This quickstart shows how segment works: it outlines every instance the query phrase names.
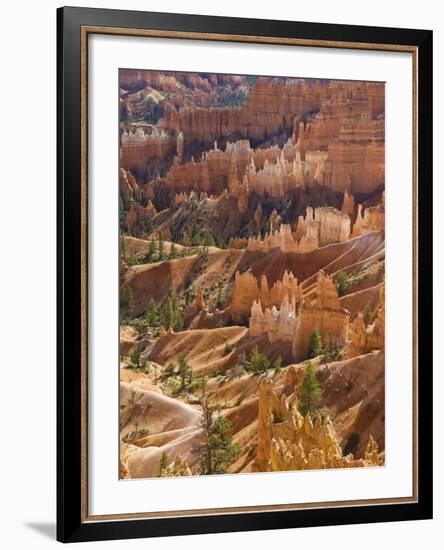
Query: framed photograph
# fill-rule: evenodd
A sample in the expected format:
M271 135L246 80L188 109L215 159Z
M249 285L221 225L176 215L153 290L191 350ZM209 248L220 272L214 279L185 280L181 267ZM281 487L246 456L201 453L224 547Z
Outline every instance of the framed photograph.
M66 542L432 518L432 31L61 7L58 14L58 540Z

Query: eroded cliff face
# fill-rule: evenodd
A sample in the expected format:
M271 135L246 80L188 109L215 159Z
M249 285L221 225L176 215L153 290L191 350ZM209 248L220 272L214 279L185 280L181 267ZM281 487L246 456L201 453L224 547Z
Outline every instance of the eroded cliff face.
M135 178L129 170L127 172L124 168L120 168L120 173L119 186L120 196L124 205L128 208L139 197L140 189L138 184Z
M150 199L144 208L140 203L132 202L130 208L127 213L126 220L129 233L136 233L145 229L148 222L153 219L153 218L157 212L154 206Z
M348 214L329 207L312 208L308 207L306 211L306 217L300 216L294 233L290 224L282 224L279 230L269 233L262 239L259 234L256 238L250 237L247 241L247 250L266 252L278 247L283 253L297 253L304 254L312 251L320 246L324 246L328 244L347 241L350 237L351 220ZM240 247L240 241L232 240L232 245L236 248Z
M364 317L364 312L360 311L357 315L350 327L349 340L347 348L347 356L350 358L367 353L373 350L383 350L385 346L385 286L383 283L380 288L380 304L373 322L370 322L367 327Z
M332 339L343 345L347 342L350 313L341 306L335 285L331 279L320 272L317 278L315 293L317 297L306 296L302 303L301 308L297 307L295 296L289 298L287 294L281 303L279 311L274 305L263 310L260 300L253 302L249 324L249 330L252 337L266 334L270 342L278 340L290 342L292 347L292 352L294 360L302 360L306 358L308 353L310 336L314 329L318 330L324 343Z
M281 81L274 82L267 79L259 78L251 89L245 104L236 109L220 108L204 109L170 110L165 117L165 127L183 131L187 142L204 139L212 142L226 136L237 135L254 140L260 140L278 133L287 128L291 128L295 114L304 115L319 109L321 97L324 91L322 85L316 81L308 83L295 82L287 84Z
M292 272L286 270L281 279L276 280L273 285L269 285L267 278L265 275L260 278L259 282L250 271L243 273L236 272L231 302L231 310L234 318L241 319L249 315L254 302L260 302L263 307L268 308L281 305L284 298L299 304L303 299L303 292Z
M124 130L121 136L120 151L120 163L123 168L141 168L147 165L151 159L159 158L162 159L173 153L180 155L181 139L176 134L167 132L154 126L149 126L147 132L140 127L133 131Z
M347 190L353 193L368 193L373 191L384 184L384 169L385 157L384 134L384 120L370 120L364 114L360 120L348 119L344 120L337 139L328 145L328 159L325 165L323 183L336 191L343 191Z
M181 163L183 156L183 141L176 140L177 155L162 184L166 186L170 192L204 191L218 196L225 191L237 197L254 193L259 196L280 199L298 188L317 184L331 188L334 192L370 194L382 186L384 179L384 139L377 140L370 132L364 140L358 131L354 132L354 126L347 135L345 131L340 133L338 139L326 150L307 150L302 161L301 153L290 140L281 148L274 146L264 149L251 149L248 139L226 144L225 150L220 150L215 141L213 149L202 153L199 159L194 159ZM127 153L128 145L121 149L125 159L124 165L132 166L141 164L140 160L143 156L148 157L151 153L145 152L143 141L137 148L134 144ZM173 149L166 141L161 153L163 157L170 153ZM375 121L380 125L384 121Z
M297 398L294 393L288 397L284 395L279 399L274 390L273 384L264 380L259 386L258 427L258 439L256 456L253 465L253 471L282 471L333 468L375 466L383 464L384 458L379 452L378 446L374 438L370 435L364 457L357 459L350 453L345 456L338 440L333 424L329 416L318 416L313 420L309 414L303 416L298 410Z

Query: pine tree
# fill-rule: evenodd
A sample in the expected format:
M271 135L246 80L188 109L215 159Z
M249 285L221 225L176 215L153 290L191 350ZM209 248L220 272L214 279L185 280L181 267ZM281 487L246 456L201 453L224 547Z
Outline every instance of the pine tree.
M312 416L316 412L318 404L321 398L321 388L311 361L306 361L303 378L300 386L301 392L301 396L298 405L299 412L304 416L308 414Z
M147 262L153 262L157 255L158 255L158 251L157 242L153 239L151 239L149 243L148 251L146 257Z
M184 353L181 353L178 358L178 373L180 377L181 381L181 385L180 390L182 390L185 388L187 377L190 384L192 380L192 369L188 362Z
M258 374L266 371L270 366L270 362L266 355L262 354L259 350L257 345L251 350L250 358L248 364L248 370L251 370L253 373Z
M163 328L167 330L167 329L172 328L172 313L171 300L169 296L166 301L163 305L160 312L160 323Z
M158 254L159 260L163 260L164 258L164 241L162 233L159 233L158 240Z
M188 305L192 303L194 301L195 297L195 292L193 286L194 285L192 285L188 287L184 293L185 304Z
M210 246L214 246L215 244L214 238L212 234L209 230L206 230L203 237L203 242L205 250L207 252Z
M320 333L318 329L314 328L310 335L309 341L308 358L314 358L318 356L322 353L322 342Z
M182 330L184 325L184 321L180 305L179 299L177 295L176 290L173 288L171 292L169 300L170 300L171 321L171 325L174 331L178 332Z
M159 324L159 311L156 303L153 298L151 298L148 304L146 312L146 316L148 323L149 327L157 327Z
M133 295L131 287L125 286L122 292L121 297L121 318L126 319L130 318L133 312L134 304Z
M206 475L224 473L230 464L233 462L240 451L240 446L232 441L232 426L229 420L216 414L215 408L210 406L207 399L205 385L203 386L203 395L201 401L202 413L202 417L200 425L202 429L202 440L200 444L193 447L193 452L197 457L201 474Z

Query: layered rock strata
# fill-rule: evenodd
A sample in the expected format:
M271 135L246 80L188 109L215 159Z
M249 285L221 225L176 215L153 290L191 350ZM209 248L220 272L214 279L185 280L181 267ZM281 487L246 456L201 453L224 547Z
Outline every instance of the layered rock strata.
M273 306L280 306L285 298L298 304L303 301L303 292L292 272L286 270L283 275L282 279L278 279L273 285L270 285L265 275L261 277L260 281L249 271L242 273L236 272L232 297L231 302L231 309L235 318L243 317L250 314L253 302L260 302L264 308L270 308Z
M280 132L286 128L291 128L295 115L304 116L316 111L320 108L321 98L325 88L322 83L315 81L304 82L300 81L288 82L259 78L251 89L245 104L238 108L183 109L178 111L172 107L167 113L165 119L166 128L183 131L187 142L204 138L211 141L235 134L255 140L262 140L266 137Z
M260 235L256 237L250 237L247 242L247 250L254 252L267 252L278 247L282 252L303 253L311 252L320 246L324 246L331 243L347 241L350 237L351 229L351 221L348 214L337 210L331 207L322 207L314 209L307 206L306 217L300 216L294 233L290 224L282 224L279 230L269 233L262 239ZM233 240L229 243L237 248L241 245L239 241Z
M147 133L140 127L134 131L130 130L124 130L121 135L120 152L120 167L127 168L144 167L151 159L158 158L162 159L168 155L174 153L181 157L183 150L183 136L179 134L175 135L152 125Z
M316 283L315 296L314 300L309 296L304 299L300 308L296 308L296 298L289 300L287 296L283 300L279 310L274 306L263 310L260 300L253 302L249 323L249 334L254 337L266 334L271 343L278 340L291 343L293 359L298 360L304 360L308 355L310 336L315 328L319 331L322 341L326 342L330 340L335 341L340 345L345 345L348 334L350 313L341 306L335 285L332 280L320 271Z

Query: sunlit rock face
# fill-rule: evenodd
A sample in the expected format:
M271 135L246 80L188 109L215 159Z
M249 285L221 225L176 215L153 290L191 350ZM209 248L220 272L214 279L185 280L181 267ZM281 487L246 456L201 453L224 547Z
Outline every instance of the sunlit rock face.
M347 342L350 313L341 306L335 285L331 279L320 272L317 279L314 300L309 295L303 300L301 306L297 308L296 295L289 298L287 294L282 301L279 309L274 305L263 310L261 300L255 300L252 305L249 323L249 331L252 336L258 336L265 333L271 343L278 340L292 343L292 355L295 360L302 360L307 357L310 337L314 329L318 330L323 341L334 340L343 345Z
M267 252L275 248L279 248L283 252L304 254L327 244L347 241L351 234L351 220L348 214L337 210L331 207L322 207L314 209L309 206L306 211L306 217L300 216L294 233L290 224L282 224L278 230L270 232L262 239L260 235L255 238L251 236L247 242L247 249L252 252L256 251ZM236 248L241 247L241 241L232 240L232 245Z
M385 346L385 285L381 283L380 292L380 305L376 313L375 319L367 326L364 319L364 313L360 311L350 326L349 337L349 342L347 348L347 356L350 358L367 353L373 350L384 350Z
M258 432L258 441L256 455L252 470L259 471L282 471L333 468L375 466L383 463L383 458L380 454L375 439L370 435L364 458L357 459L351 454L344 456L343 451L337 437L331 419L327 414L323 418L319 415L313 420L308 413L305 417L298 411L297 399L294 394L288 397L284 395L279 399L274 390L273 384L267 381L262 381L259 387Z
M176 135L157 128L153 126L146 133L144 129L139 127L135 131L129 130L124 130L121 136L120 153L120 163L123 168L128 168L141 167L145 166L150 159L158 158L162 159L173 152L177 152L177 139Z
M285 128L291 128L295 114L304 115L319 109L322 96L325 92L325 87L315 81L310 83L298 81L291 84L287 84L281 81L273 82L268 79L259 78L251 89L245 104L238 108L230 109L225 108L169 110L165 118L165 128L184 131L186 142L203 139L211 141L217 140L224 136L237 135L254 140L260 140L268 136L278 133Z
M285 271L282 278L277 280L273 285L269 285L268 281L266 276L262 276L259 281L250 271L241 274L236 271L233 293L231 303L231 309L235 317L242 317L249 314L253 303L259 300L264 308L270 308L273 306L280 306L284 298L297 303L301 302L303 298L302 290L292 272Z

